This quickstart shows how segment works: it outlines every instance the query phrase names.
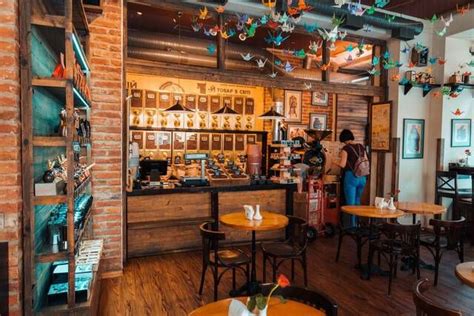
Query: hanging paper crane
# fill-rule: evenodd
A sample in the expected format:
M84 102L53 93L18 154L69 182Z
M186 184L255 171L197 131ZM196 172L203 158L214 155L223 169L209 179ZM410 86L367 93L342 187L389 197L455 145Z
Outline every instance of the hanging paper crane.
M391 23L395 20L396 17L392 15L387 15L386 13L385 17L388 22Z
M287 61L284 67L284 70L288 73L292 72L292 71L296 68L292 66L289 62L290 61Z
M286 13L285 11L283 14L284 15L281 15L278 21L278 22L283 23L287 22L289 18L289 17Z
M402 85L407 85L410 81L405 77L404 77L400 80L399 84Z
M391 76L391 80L395 82L395 81L399 81L401 77L402 76L398 73L396 74L395 74Z
M262 25L266 25L268 22L268 15L263 15L260 19L261 26Z
M347 31L341 32L339 30L338 34L338 38L341 40L344 40L347 35Z
M449 18L447 20L442 16L441 15L441 19L446 27L449 27L454 20L453 18L453 14L451 13Z
M345 47L345 50L349 52L351 52L355 49L354 48L352 44L349 44L349 45Z
M378 8L383 8L391 1L389 0L375 0L375 6Z
M306 51L305 53L304 49L300 49L302 50L295 51L294 56L298 57L299 58L305 58L306 56Z
M435 13L430 20L430 21L432 24L436 23L439 19L437 15Z
M461 116L464 112L465 111L461 111L458 107L456 110L457 111L451 112L454 116Z
M474 60L472 60L468 63L467 64L468 66L473 67L474 67Z
M274 63L276 66L280 66L282 63L282 61L278 59L277 58L274 62Z
M280 27L283 32L288 33L292 33L295 27L295 25L291 23L287 22L286 22L282 24L281 23Z
M390 51L385 51L384 56L383 54L383 58L387 60L390 59L391 55L389 52Z
M270 8L271 8L275 7L276 3L276 0L262 0L262 4L267 7Z
M304 28L306 32L311 33L315 32L318 28L318 24L316 23L312 24L308 24L304 23Z
M436 57L430 57L429 59L429 63L432 65L437 63L438 58Z
M192 20L191 26L194 32L199 32L203 26L203 24L198 22L198 18L197 17L193 17Z
M410 48L406 46L400 51L405 54L409 53L410 49Z
M280 46L285 40L289 38L289 36L285 37L283 37L281 31L277 36L273 36L270 32L268 32L268 36L265 39L265 40L268 44L272 44L272 43L276 46Z
M436 31L435 29L436 34L441 37L445 36L445 35L447 31L447 27L446 26L440 31Z
M269 73L269 77L274 78L276 78L277 74L278 73L274 72L270 74Z
M208 11L207 7L202 8L204 9L200 9L199 19L204 20L206 20L208 17Z
M254 57L249 53L245 54L246 55L242 54L241 55L244 61L249 61Z
M379 64L380 60L380 58L376 56L374 56L372 61L372 65L375 66Z
M265 59L264 61L261 59L259 59L255 62L257 62L258 68L264 68L265 65L268 59Z
M298 0L298 9L301 11L308 11L312 9L312 7L307 5L305 0Z
M338 27L342 24L343 24L345 20L342 16L341 18L336 17L335 13L334 13L332 18L331 21L332 25Z
M312 83L306 84L308 83L304 82L305 89L308 90L312 89Z
M345 4L348 3L348 0L334 0L334 3L336 3L332 6L340 8Z
M319 42L314 41L310 41L310 43L309 48L312 53L316 53L322 46L323 42L321 39Z
M379 76L381 74L379 70L378 71L375 67L370 70L368 70L368 73L373 76Z
M443 65L448 61L445 59L438 59L438 63L439 65Z
M366 10L368 11L366 11L368 15L372 15L376 12L375 5L372 5L371 7Z
M456 4L456 9L457 13L463 15L469 11L470 9L470 5L468 2L467 6L458 6L460 5Z
M211 44L207 46L207 48L209 55L214 55L216 52L216 46L215 44Z

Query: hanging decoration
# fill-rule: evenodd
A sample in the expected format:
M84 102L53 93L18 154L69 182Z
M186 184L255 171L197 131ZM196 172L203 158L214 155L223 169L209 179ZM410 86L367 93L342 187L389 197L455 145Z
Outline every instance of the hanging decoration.
M214 55L216 52L217 48L215 44L211 44L207 46L208 54L210 55Z
M286 63L284 67L284 70L288 73L292 72L292 71L296 68L292 66L289 61L286 61Z
M391 1L389 0L375 0L375 6L378 8L383 8Z
M207 7L202 8L204 9L200 9L199 15L199 19L204 20L208 19L208 12L209 14Z
M465 113L463 112L465 111L461 111L458 107L454 112L450 112L455 116L460 116Z
M215 8L216 12L220 14L224 13L225 9L225 7L221 5L220 5Z
M254 57L249 53L245 54L246 55L242 54L241 55L244 61L249 61Z
M456 4L456 12L459 14L463 15L469 11L470 9L470 3L468 3L467 6L458 6L460 5Z

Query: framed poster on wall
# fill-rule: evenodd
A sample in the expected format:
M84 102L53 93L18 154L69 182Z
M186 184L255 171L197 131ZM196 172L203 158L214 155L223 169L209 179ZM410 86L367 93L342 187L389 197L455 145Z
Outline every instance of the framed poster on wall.
M301 137L306 140L307 140L307 136L304 130L308 127L307 126L302 124L288 124L288 139L292 140L293 139L297 137Z
M314 91L312 92L311 105L316 106L328 106L329 102L329 94L326 92L320 92Z
M451 147L471 147L471 119L451 119Z
M311 113L310 116L309 124L308 128L310 129L321 130L327 130L327 114L315 113Z
M285 90L285 103L284 107L285 121L288 122L301 122L302 116L302 91Z
M380 103L375 103L371 105L370 132L370 145L372 151L390 152L391 148L391 129L392 107L392 101Z
M423 159L424 149L424 127L425 121L422 119L404 119L403 124L403 152L402 159Z

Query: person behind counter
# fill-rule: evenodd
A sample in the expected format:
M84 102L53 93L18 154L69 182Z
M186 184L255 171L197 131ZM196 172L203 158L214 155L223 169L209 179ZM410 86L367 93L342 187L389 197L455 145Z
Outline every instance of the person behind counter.
M340 161L334 163L343 169L343 188L345 197L346 205L361 205L361 197L366 184L366 177L370 172L370 166L366 151L363 145L355 142L354 134L348 129L345 129L340 133L339 140L346 145L342 148ZM351 225L356 227L356 217L351 215Z

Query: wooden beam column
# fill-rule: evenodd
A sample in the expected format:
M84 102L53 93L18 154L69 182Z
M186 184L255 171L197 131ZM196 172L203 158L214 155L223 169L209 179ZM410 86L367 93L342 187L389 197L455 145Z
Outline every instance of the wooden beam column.
M324 65L328 65L330 62L330 52L327 40L323 40L322 49L322 64ZM329 82L330 80L330 73L329 66L326 70L322 70L322 81L325 82Z
M391 191L394 192L399 189L399 175L400 153L400 138L393 138L392 141L392 165L391 186Z
M443 138L439 138L441 139L437 139L437 148L436 161L436 165L437 171L443 171L444 169L444 155L445 143L445 139Z
M225 71L225 39L222 37L221 32L218 32L217 39L217 65L219 70ZM223 30L224 24L224 17L222 14L218 14L217 21L218 19L218 25L220 30Z

